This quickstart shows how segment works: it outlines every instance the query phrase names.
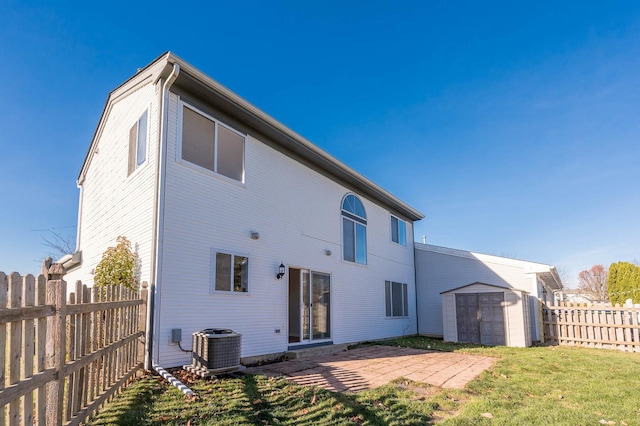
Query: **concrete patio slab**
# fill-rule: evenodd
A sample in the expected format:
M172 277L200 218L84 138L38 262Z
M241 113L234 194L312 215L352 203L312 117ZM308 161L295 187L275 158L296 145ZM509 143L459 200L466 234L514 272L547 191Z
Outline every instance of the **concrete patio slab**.
M298 384L321 387L328 390L340 392L348 391L356 392L377 387L388 383L392 380L401 377L445 388L464 388L466 384L495 363L496 358L450 352L443 352L385 346L369 346L337 353L287 361L262 366L247 368L246 373L273 376L283 376Z

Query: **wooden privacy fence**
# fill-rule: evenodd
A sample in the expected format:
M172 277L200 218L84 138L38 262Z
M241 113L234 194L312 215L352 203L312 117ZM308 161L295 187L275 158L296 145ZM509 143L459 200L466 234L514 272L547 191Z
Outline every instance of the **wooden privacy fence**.
M0 272L0 408L0 425L79 425L107 401L142 368L144 355L143 344L148 290L145 282L140 293L125 288L112 286L90 289L78 282L67 300L66 282L61 279L65 272L61 265L54 264L49 271L50 277L28 275L23 277L16 273L8 275Z
M555 305L544 305L542 310L543 314L544 334L545 341L562 345L572 345L599 348L617 349L623 351L640 352L640 305L629 307L612 306L608 304L578 304L566 302L561 302Z

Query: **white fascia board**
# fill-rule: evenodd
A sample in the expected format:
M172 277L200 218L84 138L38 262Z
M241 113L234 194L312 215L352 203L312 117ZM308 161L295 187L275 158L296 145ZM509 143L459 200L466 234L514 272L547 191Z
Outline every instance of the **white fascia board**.
M427 244L417 243L417 241L414 245L415 249L426 251L453 256L479 260L486 262L518 267L522 267L526 273L537 273L550 272L553 268L555 271L555 267L545 264L523 260L510 258L505 257L474 252L463 250L444 247Z

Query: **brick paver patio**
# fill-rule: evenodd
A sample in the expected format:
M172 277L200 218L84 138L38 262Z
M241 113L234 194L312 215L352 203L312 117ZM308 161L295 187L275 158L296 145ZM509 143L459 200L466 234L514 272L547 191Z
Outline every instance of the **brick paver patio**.
M359 348L333 354L293 360L256 367L247 368L247 373L271 376L283 376L299 384L319 387L338 392L348 391L355 392L380 386L400 377L445 388L462 388L483 371L493 365L497 359L490 357L449 352L443 352L385 346L373 346Z

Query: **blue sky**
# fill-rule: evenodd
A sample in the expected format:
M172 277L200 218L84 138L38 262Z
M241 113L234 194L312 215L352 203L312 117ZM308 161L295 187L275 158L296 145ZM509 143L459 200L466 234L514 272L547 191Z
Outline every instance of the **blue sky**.
M42 242L49 229L64 235L75 234L78 192L75 182L109 91L168 49L427 215L416 226L416 241L426 234L428 243L552 264L565 271L568 285L575 284L578 272L599 263L640 260L640 3L631 1L532 2L320 1L163 3L125 2L38 2L6 0L0 4L0 50L4 59L0 71L0 145L3 159L0 171L0 271L38 272L40 261L49 252Z

